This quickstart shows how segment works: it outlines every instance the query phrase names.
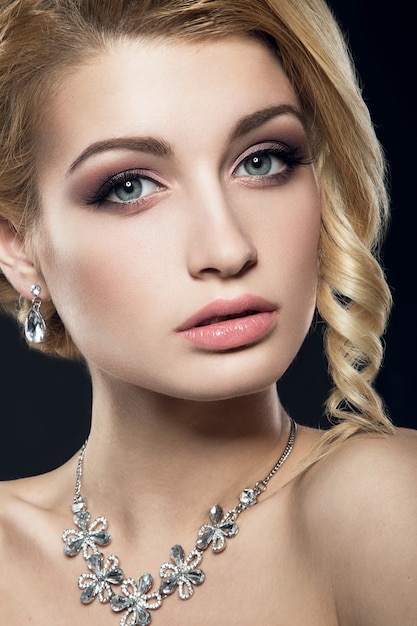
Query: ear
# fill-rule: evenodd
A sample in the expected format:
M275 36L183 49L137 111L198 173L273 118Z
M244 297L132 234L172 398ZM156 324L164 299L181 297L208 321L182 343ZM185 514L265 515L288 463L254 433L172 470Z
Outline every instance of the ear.
M46 287L45 281L29 255L27 253L24 240L11 223L4 219L0 219L0 268L13 287L24 297L30 301L33 297L30 287L34 284L39 284L42 290L41 295L42 299L49 299L50 295Z

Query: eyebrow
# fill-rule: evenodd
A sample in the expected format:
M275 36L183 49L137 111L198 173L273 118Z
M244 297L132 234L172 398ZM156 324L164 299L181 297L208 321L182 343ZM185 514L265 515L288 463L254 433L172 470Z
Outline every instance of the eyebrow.
M236 140L267 122L272 118L284 115L291 115L297 118L305 130L305 120L301 111L295 106L291 104L282 104L275 106L269 107L255 112L244 117L236 124L230 136L230 141Z
M68 176L82 163L94 155L113 150L121 149L145 152L158 156L166 157L173 155L173 149L168 143L160 139L154 137L122 138L124 137L99 141L90 145L73 161L68 170ZM282 104L260 110L246 116L239 120L229 136L229 141L234 141L267 122L272 118L284 115L293 115L305 128L305 120L300 110L295 106L291 104Z
M156 156L170 156L173 152L171 147L165 142L159 139L151 137L141 137L139 138L118 138L105 140L96 142L88 146L75 160L68 169L68 175L72 173L82 162L97 154L108 151L118 149L147 152Z

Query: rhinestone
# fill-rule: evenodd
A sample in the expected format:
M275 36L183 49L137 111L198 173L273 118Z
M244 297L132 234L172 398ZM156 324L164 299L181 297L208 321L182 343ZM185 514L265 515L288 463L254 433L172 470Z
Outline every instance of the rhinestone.
M195 543L197 549L204 550L208 547L213 539L215 533L215 529L213 528L209 528L209 529L202 533L202 535L197 539L196 544Z
M44 341L46 333L46 326L42 316L36 308L32 307L28 313L25 322L25 335L27 340L32 343L41 343Z
M79 527L80 528L85 531L87 530L90 519L90 514L89 512L85 510L81 510L74 515L74 520L75 522Z
M103 560L103 555L100 553L96 553L91 555L90 555L87 560L88 565L89 567L97 577L101 575L102 562Z
M80 598L82 603L84 604L88 604L94 600L96 593L97 582L92 582L87 588L82 591Z
M185 557L185 554L183 549L182 546L177 544L177 545L173 546L170 552L170 556L177 566L181 565L181 564Z
M110 601L110 605L113 611L118 612L128 609L132 606L132 600L119 595L116 595L112 597Z
M118 584L122 582L124 575L124 574L123 570L119 568L116 568L109 571L106 577L108 582L112 584Z
M223 511L221 506L217 504L211 508L209 513L210 515L210 519L212 523L217 524L220 522L223 515Z
M144 573L139 577L138 582L138 589L140 594L144 594L148 592L151 588L153 584L153 580L152 576L148 573Z
M86 509L87 503L85 498L84 497L80 497L76 499L74 499L74 500L71 508L73 513L78 513Z
M39 297L39 296L41 292L41 288L39 285L35 284L31 286L31 292L34 297Z
M144 609L140 608L142 607L137 606L136 609L138 620L134 623L138 626L147 626L150 624L151 620L151 616L149 612Z
M171 578L167 579L161 581L159 589L160 593L164 595L168 595L172 594L175 590L178 584L178 575L173 575Z
M203 583L205 579L205 575L203 571L200 569L198 569L187 573L187 577L190 581L191 583L195 585L199 585Z
M98 532L96 533L92 533L91 536L95 543L96 543L101 546L105 546L111 541L111 537L110 533L106 532Z
M64 545L64 550L65 554L69 556L73 556L77 555L81 548L84 542L84 537L69 541Z
M239 497L239 500L242 505L246 508L247 508L256 504L257 502L257 496L254 490L252 489L244 489L241 493Z
M233 522L229 522L224 524L223 524L220 529L227 537L233 537L237 535L238 531L238 526Z

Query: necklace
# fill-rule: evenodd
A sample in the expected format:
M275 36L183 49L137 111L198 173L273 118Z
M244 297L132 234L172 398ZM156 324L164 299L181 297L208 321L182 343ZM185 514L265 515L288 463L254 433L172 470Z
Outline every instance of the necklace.
M63 532L64 553L70 557L82 554L87 563L88 573L81 574L78 580L78 586L82 590L80 598L83 604L88 604L98 598L100 603L108 604L114 612L121 613L120 626L148 626L151 622L151 611L160 608L164 600L176 591L182 601L191 598L194 593L194 587L203 584L206 575L199 567L205 551L210 547L214 553L220 553L226 548L227 540L237 535L238 529L236 522L241 513L256 504L260 495L265 492L271 479L285 462L293 449L296 435L296 423L291 419L290 434L284 451L274 466L263 480L257 481L253 487L244 489L240 494L237 505L225 513L218 503L209 510L209 522L202 525L198 532L194 547L187 557L181 545L173 545L170 554L170 562L162 563L159 574L161 581L157 590L151 591L155 581L149 573L142 573L138 579L126 578L122 569L120 569L118 557L112 554L106 557L98 548L109 544L111 540L106 517L97 517L92 523L86 500L81 494L83 463L87 442L82 447L78 457L74 495L71 508L74 515L73 520L78 529L68 529Z

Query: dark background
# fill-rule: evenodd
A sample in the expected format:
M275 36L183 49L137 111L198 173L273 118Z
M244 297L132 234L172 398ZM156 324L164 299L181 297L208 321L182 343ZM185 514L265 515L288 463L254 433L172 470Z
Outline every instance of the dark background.
M412 305L414 277L414 231L415 187L417 176L415 149L416 139L414 124L416 106L413 97L415 74L415 28L410 7L404 0L397 2L370 0L332 0L331 4L348 39L356 63L364 94L390 165L392 212L391 226L384 249L384 263L389 283L393 291L395 305L386 337L386 358L376 385L384 397L394 423L399 426L417 428L417 419L412 400L412 389L415 382L415 368L411 353L414 342L414 311ZM73 455L83 442L89 431L90 387L82 365L48 357L27 349L13 321L0 316L1 373L0 456L0 480L44 472L56 467ZM279 385L282 400L289 411L300 423L327 426L322 417L322 407L329 385L322 356L321 328L320 323L307 340L295 362Z

